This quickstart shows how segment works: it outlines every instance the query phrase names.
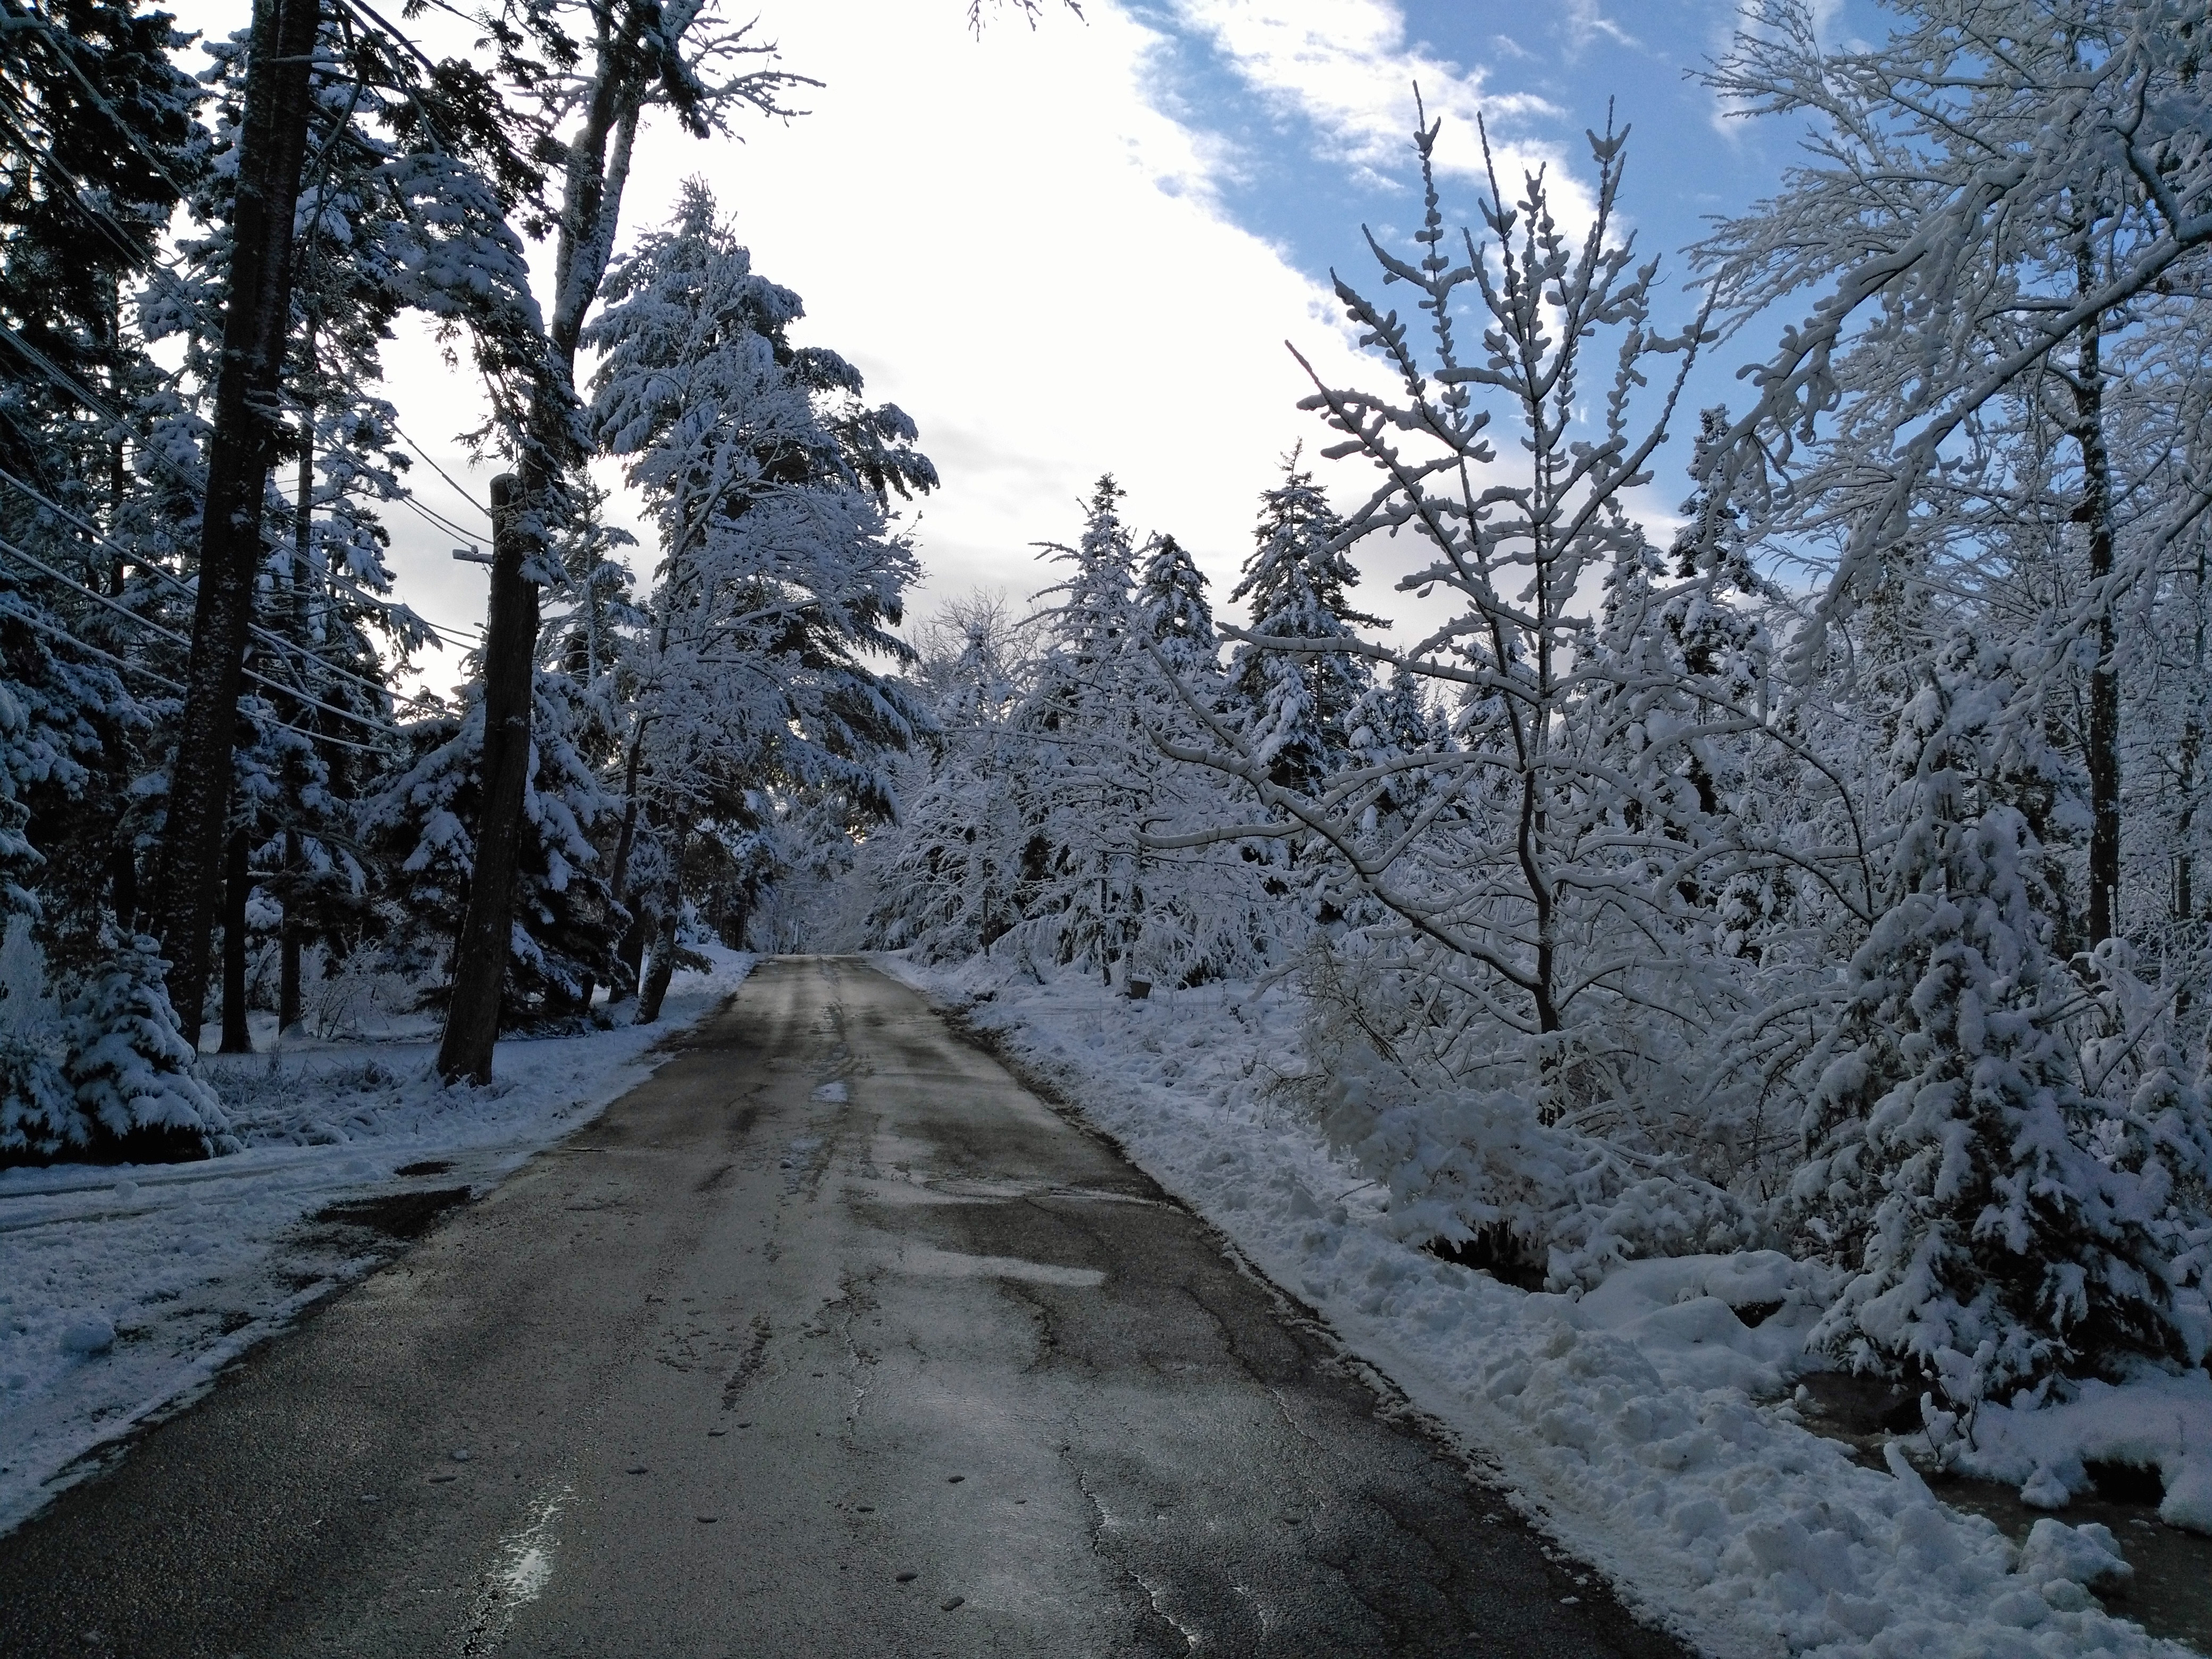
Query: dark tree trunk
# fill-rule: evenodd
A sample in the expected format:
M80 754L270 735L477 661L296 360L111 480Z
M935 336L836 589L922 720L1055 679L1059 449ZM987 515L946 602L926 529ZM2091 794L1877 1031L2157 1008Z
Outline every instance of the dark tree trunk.
M523 569L530 551L515 477L504 473L493 480L494 557L485 655L482 810L467 908L455 946L453 985L437 1067L444 1078L489 1081L510 949L514 885L529 766L533 660L538 631L538 591Z
M290 878L280 938L279 1002L279 1036L291 1032L303 1019L301 968L303 928L295 913L301 873L297 833L288 830L284 837L286 865Z
M2095 620L2097 657L2091 671L2085 757L2091 790L2089 947L2114 936L2120 926L2121 819L2120 720L2113 595L2111 590L2115 547L2109 459L2104 438L2100 319L2091 319L2080 329L2075 389L2076 437L2083 464L2082 496L2077 513L2088 527L2088 582L2098 610ZM2085 237L2079 259L2078 283L2085 291L2094 285L2096 274Z
M316 360L314 322L310 317L303 354L307 368L301 418L300 450L295 489L293 561L289 573L291 635L301 648L296 665L303 684L308 684L307 668L312 641L311 608L315 413L313 395ZM280 1037L291 1032L302 1019L301 960L304 928L304 866L299 831L288 826L283 836L283 920L280 934L278 1031ZM316 709L302 705L298 712L301 725L313 731Z
M137 933L140 903L137 867L133 850L126 839L112 848L109 869L112 904L119 928L128 935Z
M237 707L262 540L264 484L278 441L275 416L289 321L293 231L310 109L310 66L319 22L319 0L257 0L240 142L230 276L212 430L187 692L173 764L158 894L160 933L168 960L171 997L184 1030L197 1031L205 1002L208 957L233 781Z
M247 981L246 909L251 884L248 836L243 829L234 833L228 845L222 919L222 1029L220 1053L248 1054L252 1052L246 1002Z
M581 127L567 146L568 165L556 244L553 300L546 334L560 374L551 385L541 379L533 393L516 515L540 527L551 517L559 468L572 459L568 405L560 402L573 381L574 361L584 319L604 281L631 163L639 118L656 61L639 47L650 13L640 4L624 3L617 14L601 10L593 75ZM492 706L495 675L487 643L485 794L469 913L456 953L453 995L439 1064L444 1075L489 1081L507 951L506 921L511 914L511 880L530 739L532 661L536 644L536 586L520 580L519 555L504 603L515 614L526 610L529 628L520 667L520 700L502 718L520 754L509 757L517 771L512 791L494 793ZM479 929L479 898L502 919L495 945ZM498 629L502 586L496 548L489 635ZM495 848L506 860L487 882L486 848Z
M680 904L671 903L665 907L655 927L650 961L641 985L635 1023L641 1025L656 1023L672 980L675 962Z
M634 854L641 811L640 787L646 730L643 720L632 737L625 767L623 812L611 872L611 896L615 905L631 908L632 896L629 889L629 867ZM636 986L649 922L641 910L634 910L617 947L617 960L626 969L629 985ZM619 988L611 988L611 997L619 994Z

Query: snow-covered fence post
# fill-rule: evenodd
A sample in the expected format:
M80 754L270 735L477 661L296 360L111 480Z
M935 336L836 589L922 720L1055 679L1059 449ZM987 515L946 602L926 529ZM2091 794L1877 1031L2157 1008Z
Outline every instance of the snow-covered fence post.
M483 799L467 908L456 944L453 984L437 1068L449 1082L465 1076L479 1084L489 1081L510 947L513 886L532 745L532 665L538 629L538 589L526 568L531 538L520 524L518 479L502 473L491 481L494 544L484 661Z

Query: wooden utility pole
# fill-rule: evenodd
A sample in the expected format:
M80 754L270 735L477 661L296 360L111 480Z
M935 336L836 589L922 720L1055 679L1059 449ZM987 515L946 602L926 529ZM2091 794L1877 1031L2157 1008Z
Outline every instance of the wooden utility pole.
M289 324L294 225L311 108L311 70L319 19L319 0L257 0L240 137L228 292L210 438L197 596L185 704L172 768L156 902L172 1001L188 1040L197 1041L205 1000L209 951L233 787L238 704L261 555L264 483L279 441L279 392Z
M456 942L450 1003L437 1065L444 1079L489 1081L510 947L514 884L530 762L533 663L538 626L538 589L526 572L534 538L524 532L524 495L515 476L501 473L490 483L494 544L484 659L483 726L480 815L467 908Z

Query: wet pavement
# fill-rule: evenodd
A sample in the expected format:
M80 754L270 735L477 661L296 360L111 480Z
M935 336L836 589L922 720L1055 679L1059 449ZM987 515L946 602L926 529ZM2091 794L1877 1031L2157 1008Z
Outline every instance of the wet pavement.
M794 957L763 963L729 1009L680 1040L680 1053L601 1119L476 1201L446 1211L405 1255L245 1362L212 1393L0 1546L0 1655L276 1659L288 1656L591 1656L642 1659L957 1655L1675 1656L1681 1646L1632 1620L1594 1576L1559 1554L1337 1351L1326 1334L1103 1142L1054 1113L905 989L854 960Z

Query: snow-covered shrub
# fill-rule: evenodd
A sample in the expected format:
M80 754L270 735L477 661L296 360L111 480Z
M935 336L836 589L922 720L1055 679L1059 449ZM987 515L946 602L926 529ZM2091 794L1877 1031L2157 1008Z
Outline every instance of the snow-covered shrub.
M1760 1209L1699 1175L1690 1158L1662 1150L1664 1135L1608 1112L1559 1112L1534 1091L1498 1084L1454 1061L1451 1033L1428 1016L1447 1002L1431 984L1425 1009L1419 1000L1423 980L1383 958L1316 939L1299 963L1308 1073L1285 1081L1307 1103L1329 1142L1389 1192L1388 1224L1394 1233L1534 1285L1593 1285L1624 1261L1766 1246L1773 1231Z
M2154 1064L2134 1091L2113 1090L2118 1055L2077 1030L2098 1013L2080 977L2052 957L2041 848L2020 809L2002 801L1975 806L2020 759L2013 688L1965 638L1954 642L1900 721L1894 799L1903 832L1891 861L1894 895L1848 964L1844 1019L1821 1055L1809 1152L1790 1189L1805 1243L1856 1273L1815 1334L1859 1368L1893 1370L1960 1408L2135 1354L2181 1358L2189 1344L2172 1298L2212 1166L2204 1098Z
M153 939L109 935L105 960L64 1006L63 1073L81 1115L88 1154L120 1160L200 1154L227 1149L228 1124L216 1095L194 1073L195 1051L181 1035L165 988L166 968Z
M9 1030L0 1034L0 1168L13 1163L41 1163L62 1154L68 1147L88 1139L84 1119L47 1042Z

